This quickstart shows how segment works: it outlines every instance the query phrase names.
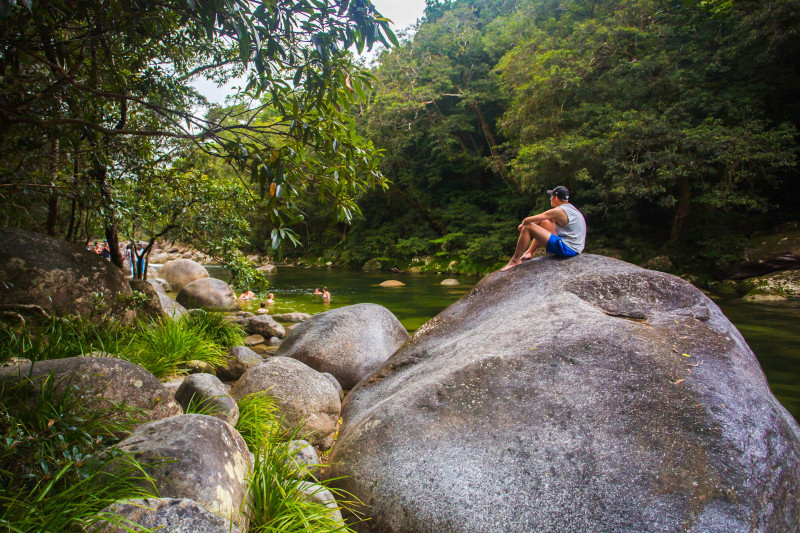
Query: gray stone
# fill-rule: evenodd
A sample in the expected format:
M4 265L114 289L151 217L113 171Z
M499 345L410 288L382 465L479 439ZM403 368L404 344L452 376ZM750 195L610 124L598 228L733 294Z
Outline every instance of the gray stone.
M377 271L381 269L381 262L377 259L371 259L366 262L362 267L362 271L367 272L372 272Z
M153 281L159 284L163 288L165 292L173 292L173 288L172 287L167 281L157 277L154 278L148 278L148 281Z
M326 488L320 485L305 481L300 482L299 492L302 493L307 501L314 502L321 504L328 508L330 517L342 527L345 525L338 505L332 493Z
M292 323L297 323L302 322L312 317L312 315L305 313L296 312L287 313L274 315L273 314L273 318L278 321Z
M207 270L200 264L189 259L178 259L168 262L162 266L157 275L168 282L175 291L181 291L185 286L194 281L202 279L209 278Z
M800 298L800 270L788 270L759 277L748 279L747 284L750 289L744 299L748 301L779 301Z
M269 315L258 315L251 317L237 318L236 322L243 326L248 335L253 335L255 334L262 335L266 340L274 336L281 338L286 337L286 332L285 328Z
M178 389L182 383L186 376L181 376L162 383L165 389L170 395L173 400Z
M208 511L231 521L243 530L247 530L247 520L243 512L243 506L249 490L248 481L252 468L249 451L243 439L233 427L218 418L196 414L185 414L141 425L136 431L117 445L121 450L130 454L141 463L151 465L145 467L162 497L175 498L186 498L195 501Z
M207 415L216 417L235 427L239 417L239 410L235 400L230 395L224 384L216 376L205 373L189 375L179 387L175 395L176 400L186 413L191 403L196 408L203 411Z
M265 342L265 338L261 335L255 334L257 335L251 335L245 338L243 342L244 346L253 346L258 344L262 344Z
M320 460L315 448L307 440L292 440L289 445L292 455L292 460L296 469L299 478L303 478L316 471L320 466Z
M183 287L178 294L176 299L181 304L187 308L194 309L199 308L209 311L233 311L238 309L238 302L232 289L228 284L221 280L213 278L204 278L192 282Z
M204 361L198 360L189 360L185 365L186 370L190 374L197 374L201 373L214 374L216 373L214 367L209 363Z
M440 285L445 286L458 286L461 284L460 283L457 279L449 278L444 280L440 283Z
M269 264L268 265L264 265L256 268L257 271L268 274L273 273L277 271L277 267L275 265Z
M269 340L269 345L272 346L279 346L281 343L281 339L277 337L271 337Z
M147 295L149 299L145 306L136 314L143 314L150 317L157 318L168 317L174 319L179 318L187 313L186 309L167 294L163 285L157 281L150 279L146 280L129 280L129 284L132 290L139 291Z
M240 346L230 347L228 351L227 366L217 369L217 373L221 378L229 380L237 380L244 374L246 370L255 365L263 362L263 357L248 347Z
M51 314L62 315L90 315L95 309L94 294L102 294L113 315L130 321L134 313L128 313L116 295L130 295L131 291L123 271L109 261L81 246L39 233L5 227L0 227L0 301L5 305L37 305Z
M107 522L101 522L95 532L100 533L120 533L132 531L152 530L174 533L241 533L241 530L226 519L211 513L193 500L176 498L140 498L117 503L105 509L103 513L111 513L127 521L122 523L125 527L116 526ZM131 522L140 526L133 526Z
M235 316L240 317L251 317L255 316L255 314L251 312L243 311L239 311L235 313Z
M583 254L568 260L542 256L508 271L489 274L468 294L427 323L377 371L351 391L343 408L343 423L329 461L331 477L348 476L334 483L363 502L367 520L355 526L357 530L390 533L516 531L559 532L668 532L796 532L800 516L800 427L771 393L759 363L739 333L711 300L682 279L604 257Z
M344 389L350 389L376 369L398 349L409 336L396 317L387 308L374 304L358 304L335 309L318 314L295 327L280 345L277 355L295 358L321 372L328 372L336 378Z
M85 397L85 401L90 407L105 408L124 402L129 406L144 410L137 417L141 420L154 420L180 414L181 410L179 406L154 375L143 368L127 361L109 357L73 357L29 363L0 369L0 384L17 380L22 376L31 377L37 384L52 373L61 390L68 386L76 386Z
M344 401L344 391L341 385L337 379L331 374L327 372L321 372L321 374L329 380L334 386L336 388L340 398L340 400Z
M283 357L272 357L248 369L230 391L236 401L252 393L264 393L276 399L283 419L284 428L290 431L296 428L301 427L299 435L315 444L334 431L338 420L341 404L337 391L325 377L306 365L294 359Z

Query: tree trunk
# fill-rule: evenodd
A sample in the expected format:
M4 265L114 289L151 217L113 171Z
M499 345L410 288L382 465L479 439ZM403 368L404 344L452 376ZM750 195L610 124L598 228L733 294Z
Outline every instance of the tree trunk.
M111 194L110 187L107 181L107 169L105 165L96 159L93 165L93 173L102 195L105 218L105 234L108 244L111 258L111 262L120 268L124 267L124 259L119 249L118 229L115 218L115 214Z
M80 223L80 210L78 210L78 219L76 223L76 211L78 207L77 197L78 193L77 189L78 171L78 154L74 153L74 174L72 180L72 201L69 226L67 231L66 240L73 243L73 233L76 241L79 233Z
M491 154L491 158L494 163L496 168L503 179L508 185L513 185L517 191L521 190L519 182L512 176L508 174L496 146L496 143L494 138L482 112L477 104L473 104L471 107L473 111L476 115L480 122Z
M690 212L691 202L691 193L689 179L686 177L682 177L679 183L679 189L676 213L673 222L671 234L669 242L669 249L673 253L678 252L679 240L682 235L686 220Z
M67 242L73 242L73 234L75 227L76 222L76 218L77 200L73 197L72 202L70 216L70 220L66 237Z
M51 140L50 158L49 173L52 187L50 190L48 204L48 214L46 226L46 233L52 236L56 236L56 229L58 213L58 194L55 186L58 178L59 148L59 141L56 137Z

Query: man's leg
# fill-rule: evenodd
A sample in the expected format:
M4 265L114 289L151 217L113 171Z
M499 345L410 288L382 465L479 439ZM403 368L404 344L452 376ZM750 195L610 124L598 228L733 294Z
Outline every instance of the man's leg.
M552 233L537 224L524 225L519 236L515 252L508 264L500 270L507 271L521 263L521 258L528 248L531 241L545 247Z
M538 248L539 244L539 240L533 240L529 249L521 256L521 260L524 261L532 259L532 255L534 251ZM539 225L550 233L552 234L556 234L556 230L555 225L551 220L547 220L540 223ZM546 247L547 240L541 245Z

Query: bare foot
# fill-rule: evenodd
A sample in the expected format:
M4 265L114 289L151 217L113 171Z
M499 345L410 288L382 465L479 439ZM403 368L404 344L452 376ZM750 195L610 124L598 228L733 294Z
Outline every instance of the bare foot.
M507 271L522 263L521 262L520 260L514 261L512 258L506 266L501 269L502 272Z
M532 253L530 252L526 252L520 257L521 261L527 261L532 259Z

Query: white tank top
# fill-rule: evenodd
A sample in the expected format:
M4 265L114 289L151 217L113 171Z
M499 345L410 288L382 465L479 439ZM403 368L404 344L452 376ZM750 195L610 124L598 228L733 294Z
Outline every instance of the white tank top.
M568 218L568 222L565 226L561 226L555 223L557 234L567 246L579 253L582 252L585 246L586 232L586 225L584 217L580 211L569 202L558 207L564 210Z

